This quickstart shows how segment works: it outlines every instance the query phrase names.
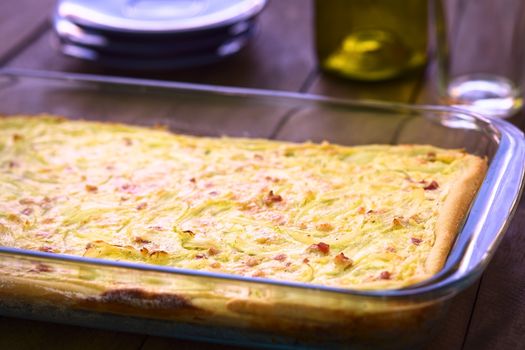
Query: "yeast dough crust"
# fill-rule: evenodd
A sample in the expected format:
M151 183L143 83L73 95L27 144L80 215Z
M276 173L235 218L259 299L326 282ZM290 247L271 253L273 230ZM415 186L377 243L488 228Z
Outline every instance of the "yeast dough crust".
M459 150L448 150L426 145L377 145L350 147L329 144L293 143L235 138L204 138L171 134L167 131L115 124L67 120L51 116L26 117L14 116L0 119L0 245L47 252L135 262L355 289L388 289L404 287L428 278L441 269L486 171L486 160ZM176 307L191 308L187 294L170 299ZM114 287L109 285L99 301L115 301ZM150 299L150 292L131 289L124 296L146 295ZM233 300L229 307L243 309L241 301ZM12 277L20 285L20 275Z

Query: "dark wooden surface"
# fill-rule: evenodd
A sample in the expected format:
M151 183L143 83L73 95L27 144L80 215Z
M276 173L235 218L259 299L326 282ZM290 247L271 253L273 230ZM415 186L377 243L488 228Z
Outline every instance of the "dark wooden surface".
M313 50L312 19L312 7L309 0L272 0L260 18L260 29L255 39L239 54L223 62L203 68L157 73L137 73L104 69L72 59L61 56L53 46L49 18L53 4L52 0L1 0L0 5L0 65L12 67L141 77L202 83L305 92L347 98L388 100L409 103L427 103L435 101L432 91L433 71L431 65L425 74L415 74L406 78L382 83L368 84L345 81L322 74L318 71ZM499 249L481 279L455 299L442 331L428 349L474 350L479 349L525 349L525 235L525 204L522 202ZM10 318L0 317L0 349L65 349L82 348L139 350L181 349L226 349L231 347L135 334L106 331ZM525 121L522 113L510 120L522 129Z

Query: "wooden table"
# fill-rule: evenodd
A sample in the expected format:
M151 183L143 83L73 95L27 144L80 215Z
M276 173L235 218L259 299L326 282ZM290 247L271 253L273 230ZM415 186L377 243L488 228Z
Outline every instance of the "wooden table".
M179 71L142 74L104 69L61 56L51 45L50 12L53 6L53 0L2 0L0 4L0 66L101 74L132 76L212 84L306 92L346 98L377 99L410 103L432 103L431 85L432 71L385 83L368 84L344 81L323 75L318 71L313 53L311 1L299 0L273 0L261 16L259 33L243 52L225 61L208 67ZM429 349L512 349L525 348L525 270L521 264L525 262L525 236L521 231L525 229L525 202L522 201L506 235L492 261L481 279L455 299L444 329ZM136 334L132 334L0 317L0 349L67 349L86 348L144 350L176 349L225 349L230 347ZM521 114L510 120L523 129L525 117Z

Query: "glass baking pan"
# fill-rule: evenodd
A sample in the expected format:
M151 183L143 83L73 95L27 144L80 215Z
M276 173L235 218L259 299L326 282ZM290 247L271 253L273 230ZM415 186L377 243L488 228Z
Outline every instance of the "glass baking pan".
M476 280L487 265L504 233L517 204L524 181L525 149L523 134L511 124L448 108L348 101L303 94L60 73L5 69L0 71L0 115L50 113L76 119L104 120L143 125L164 125L177 132L200 135L224 135L266 138L295 141L328 141L348 145L379 143L388 144L430 144L447 148L461 148L489 159L489 170L452 249L444 269L431 279L404 289L360 291L259 278L252 278L142 264L95 259L0 247L0 314L10 316L233 344L274 348L344 348L353 349L384 348L417 348L425 345L446 318L451 298Z

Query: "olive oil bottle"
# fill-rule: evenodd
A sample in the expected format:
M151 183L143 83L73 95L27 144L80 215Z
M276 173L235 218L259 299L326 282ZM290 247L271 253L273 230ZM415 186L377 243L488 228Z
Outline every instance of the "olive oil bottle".
M315 30L318 61L322 69L351 79L369 81L376 81L394 78L408 71L422 66L426 63L427 51L428 4L426 0L315 0Z

